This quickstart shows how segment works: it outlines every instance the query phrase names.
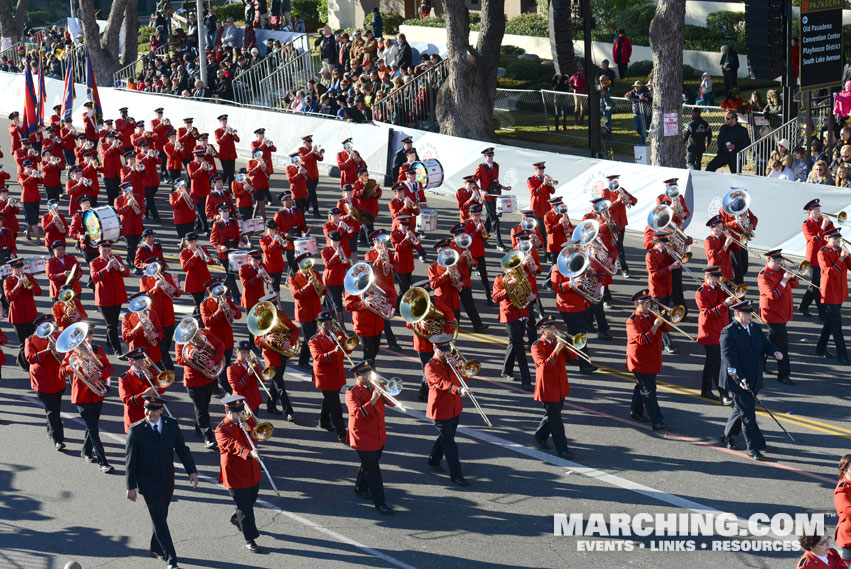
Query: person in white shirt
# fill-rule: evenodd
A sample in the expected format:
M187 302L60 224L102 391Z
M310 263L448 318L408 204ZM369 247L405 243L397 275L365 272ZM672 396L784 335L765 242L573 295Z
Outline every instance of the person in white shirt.
M795 181L796 178L794 172L788 167L783 165L783 163L778 160L772 160L769 164L769 171L766 177L790 181Z

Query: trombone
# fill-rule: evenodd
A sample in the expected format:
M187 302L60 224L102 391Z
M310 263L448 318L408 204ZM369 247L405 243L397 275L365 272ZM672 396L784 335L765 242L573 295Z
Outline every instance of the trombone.
M801 261L795 269L795 262L785 257L781 256L780 258L781 262L781 267L785 270L795 275L798 280L805 283L810 286L817 286L811 281L803 278L803 275L808 275L812 268L810 263L806 260ZM791 266L787 268L786 263L789 263Z
M373 371L370 375L369 381L380 394L395 406L404 412L408 409L399 401L395 397L401 393L403 386L402 380L398 377L392 377L387 379Z
M271 366L263 368L261 372L256 371L261 367L259 361L255 353L250 351L251 355L249 362L251 370L257 379L259 385L264 389L271 400L274 399L264 382L272 380L275 375L275 369Z
M447 363L452 370L459 382L462 388L466 390L467 394L484 421L489 427L493 426L491 422L469 388L464 378L461 373L460 374L451 360L457 359L455 356L450 355L447 359Z
M719 280L719 285L724 292L729 296L735 297L741 300L748 293L749 288L745 283L735 284L725 277L721 276ZM729 285L734 287L732 291L725 285Z
M450 342L451 350L450 354L456 359L461 368L460 374L467 378L471 378L478 374L481 368L481 363L477 360L468 360L457 348L454 340Z
M256 453L258 461L269 481L277 496L280 497L280 493L277 488L265 464L257 452L257 449L252 439L245 427L245 420L240 417L239 425L246 437L252 450Z
M249 438L259 442L263 442L269 439L274 434L274 426L269 422L260 422L251 410L247 403L245 403L243 413L243 418L246 423L249 423L252 419L254 424Z
M165 389L173 383L175 376L174 372L169 370L161 372L159 369L146 353L145 356L145 363L153 370L156 375L156 383L152 380L147 368L143 370L142 374L150 387L154 388L157 392L161 389ZM164 402L163 406L169 417L175 418ZM170 381L166 380L170 377Z
M345 331L336 320L332 320L332 332L339 332L343 337L342 344L336 334L332 334L332 338L340 349L342 350L344 355L347 359L352 367L356 366L349 354L352 351L360 344L360 340L356 335L348 336Z
M579 357L585 360L590 364L593 362L589 356L581 350L587 345L587 336L583 333L578 333L574 335L558 330L556 330L555 335L556 340L564 345L569 350Z
M655 300L650 299L650 302L658 306L662 310L660 311L650 309L650 313L658 318L687 337L691 341L695 343L696 339L675 324L682 320L685 311L684 307L680 305L673 308L669 308ZM664 317L669 314L669 318Z
M750 253L754 254L758 258L762 258L762 255L758 252L754 250L747 247L747 243L751 240L750 239L747 234L742 234L740 238L737 238L731 233L726 229L722 231L722 235L730 238L732 242Z

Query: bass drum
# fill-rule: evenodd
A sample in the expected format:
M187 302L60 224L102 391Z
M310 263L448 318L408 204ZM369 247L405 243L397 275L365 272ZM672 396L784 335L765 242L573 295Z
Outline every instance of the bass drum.
M424 189L436 188L442 185L444 178L444 171L440 162L436 159L427 159L429 160L419 161L412 164L416 171L416 180L423 185Z
M115 242L119 239L121 225L119 215L112 206L106 205L94 208L83 213L82 220L83 227L91 242L96 244L100 240L107 240Z

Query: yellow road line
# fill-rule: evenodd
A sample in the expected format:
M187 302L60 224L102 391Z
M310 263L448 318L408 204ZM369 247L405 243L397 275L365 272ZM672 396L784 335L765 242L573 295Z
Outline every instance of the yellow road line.
M845 438L851 439L851 430L835 426L813 419L801 416L793 415L782 412L771 410L774 415L780 420L819 432ZM657 384L660 389L709 402L718 402L700 396L697 390L660 380ZM507 345L508 341L500 338L475 333L461 332L458 336L498 345ZM621 370L596 363L593 364L601 371L608 375L631 382L635 381L631 374ZM757 413L765 417L769 416L767 412L758 410Z

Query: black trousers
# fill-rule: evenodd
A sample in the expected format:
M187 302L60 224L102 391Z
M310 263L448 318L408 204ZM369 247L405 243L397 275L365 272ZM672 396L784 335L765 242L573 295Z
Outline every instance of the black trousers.
M568 447L563 424L562 413L564 405L564 399L554 402L542 402L546 412L539 425L534 435L536 440L543 442L547 440L551 434L556 451L566 451Z
M399 288L399 299L411 288L412 277L412 273L396 273L396 276Z
M779 351L783 354L783 359L777 362L778 368L778 378L787 378L791 377L791 366L789 356L789 343L786 323L767 323L769 330L768 338L770 342L776 346Z
M326 298L330 299L334 311L338 311L340 312L344 311L343 297L344 287L343 285L327 285L328 294Z
M158 188L158 186L149 186L144 188L145 198L146 214L150 214L151 217L155 220L159 220L159 213L157 208L155 199Z
M842 328L841 304L823 304L825 312L824 317L825 321L816 347L817 352L823 352L827 347L828 339L832 334L838 358L847 358L847 351Z
M295 261L295 254L294 249L286 250L286 260L288 268L288 277L298 271L298 266Z
M100 466L108 464L105 455L105 451L99 436L99 421L103 405L103 401L92 403L82 403L76 404L77 410L85 424L86 432L82 450L82 454L86 456L91 456L93 452Z
M228 491L236 504L235 515L240 528L246 541L254 540L259 537L259 532L256 526L254 511L254 505L257 499L259 491L259 483L249 488L229 488Z
M617 238L615 244L618 254L617 260L619 261L620 265L620 269L622 273L629 273L629 268L626 259L624 245L624 239L625 233L623 231L617 234Z
M588 309L589 314L588 318L596 321L597 326L599 333L607 332L610 328L606 317L603 302L592 304Z
M385 497L382 477L380 469L379 462L384 447L374 451L356 450L361 462L360 468L357 475L355 489L361 492L368 489L372 497L376 507L385 505Z
M194 314L196 316L200 314L200 307L206 295L207 294L203 291L199 292L195 292L189 293L192 295L193 301L195 305Z
M301 210L306 216L308 211L309 198L294 198L295 205L297 209Z
M294 411L285 386L284 377L288 359L281 357L281 365L275 368L275 375L269 387L272 398L267 402L267 408L273 408L280 400L282 407L284 414L293 414Z
M428 462L432 466L439 465L445 456L450 472L451 478L459 478L463 477L457 443L455 441L455 435L459 422L459 415L450 419L438 420L433 421L438 432L438 436L434 443Z
M505 327L509 340L504 356L503 368L502 373L511 376L513 373L515 362L520 371L522 383L527 384L531 383L529 368L525 350L524 337L526 330L526 318L505 323Z
M168 176L173 186L175 181L180 178L183 173L183 170L168 170Z
M433 351L429 352L417 352L424 373L424 371L424 367L433 357ZM423 374L419 391L417 396L427 397L429 389L425 376L423 372Z
M69 150L63 149L63 154L66 163L66 167L70 167L76 165L76 156L73 150Z
M380 345L381 333L380 335L369 337L359 336L361 346L363 353L363 360L368 361L375 370L375 359L379 351ZM388 328L388 322L385 322L385 328Z
M171 355L171 345L174 333L175 326L171 325L163 328L163 337L159 343L160 349L162 356L162 366L167 370L174 370L174 366Z
M196 209L197 219L195 223L195 228L205 232L209 232L209 221L206 214L206 204L207 196L200 196L197 198Z
M253 218L254 212L254 205L250 206L244 207L239 207L238 209L241 220L245 220Z
M177 564L176 552L167 522L168 511L173 492L173 486L168 488L166 494L162 495L143 495L153 526L153 531L150 544L150 550L162 557L170 564Z
M218 382L223 391L228 394L232 394L233 390L227 378L227 370L230 365L233 355L233 348L229 348L224 351L223 357L225 364L222 373L219 375Z
M120 181L119 178L104 178L104 183L107 197L108 205L114 206L115 199L119 197L120 193L119 184Z
M743 249L737 252L731 252L731 261L734 275L733 280L734 284L739 284L743 283L748 270L749 265L748 252Z
M485 228L487 232L496 237L497 245L504 248L505 247L503 243L500 228L500 219L496 209L496 201L484 201L485 211Z
M664 423L664 419L657 400L656 389L656 374L651 374L632 372L637 383L634 388L631 407L631 412L642 416L646 407L651 423L655 425Z
M223 182L225 188L231 188L231 183L235 178L235 160L227 160L229 161L220 160L222 170Z
M474 327L474 328L478 328L482 326L482 322L478 312L472 295L472 291L470 287L465 287L459 292L460 302Z
M310 357L311 359L308 343L311 338L316 335L318 328L317 324L314 320L310 322L300 322L302 333L302 339L298 364L301 367L305 368L309 367Z
M622 78L626 77L628 66L628 62L624 63L617 63L618 74L618 78Z
M188 394L193 404L195 416L195 423L196 429L200 430L205 441L216 441L210 423L209 406L216 383L215 380L211 382L199 387L186 387Z
M17 358L17 362L22 360L25 348L25 339L34 334L36 328L33 323L34 321L17 324L13 324L19 343L19 348Z
M119 319L121 308L120 304L115 306L101 306L99 307L107 327L106 336L107 342L112 348L116 354L121 354L123 351L119 334Z
M59 201L61 196L61 190L62 190L61 186L54 186L50 187L45 187L45 190L48 200L54 200Z
M323 399L320 415L319 426L325 428L332 424L339 439L346 436L346 427L343 420L342 411L342 405L340 399L340 395L338 391L322 391Z
M704 344L703 346L706 354L702 374L701 390L702 394L708 394L712 392L714 387L718 387L718 383L720 375L721 361L721 356L720 345L708 345Z
M190 222L188 223L180 224L176 224L175 228L177 235L180 239L184 238L186 234L192 231L194 227L194 222Z
M485 254L480 257L475 258L477 262L476 267L479 273L482 284L485 297L488 301L488 303L492 303L491 296L492 290L488 277L486 259Z
M240 295L237 283L237 273L231 270L228 259L219 259L219 263L225 269L225 285L227 286L228 294L238 306L240 303Z
M740 389L732 389L730 394L734 402L734 406L725 426L724 433L725 437L732 437L743 431L748 450L765 450L766 446L765 440L757 423L756 416L755 400L752 394Z
M686 315L688 312L688 306L685 300L683 288L683 269L674 269L671 271L672 281L672 294L669 300L675 304L673 305L683 305L686 309Z
M135 255L137 251L140 240L140 235L125 235L125 238L127 246L127 250L125 260L126 265L131 268L134 267Z
M308 193L308 198L311 207L313 211L314 216L320 216L318 202L317 190L319 179L313 180L307 180L306 184ZM307 209L302 209L306 213Z
M820 300L820 293L819 289L820 285L820 271L819 267L814 265L812 268L810 281L811 280L814 286L809 286L806 291L800 303L799 309L803 311L809 308L810 304L814 301L818 309L819 316L823 318L824 308Z
M574 335L580 333L585 334L587 330L585 311L581 312L560 312L561 315L569 334ZM589 363L580 357L576 360L581 369L589 367ZM579 351L590 357L587 344L586 346Z
M671 296L667 297L653 297L653 300L666 306L671 307L672 297ZM672 343L669 332L663 332L662 335L663 342L663 346L667 348L672 348Z
M65 391L65 386L61 391L52 394L36 392L37 397L41 401L45 411L47 420L47 432L55 444L64 442L64 429L61 417L61 399Z
M701 170L702 166L702 159L704 152L690 152L686 151L686 161L687 165L690 169L697 170Z
M535 217L537 224L538 229L541 235L544 246L547 242L547 235L546 226L544 222L544 217Z
M706 171L713 172L724 166L728 166L730 173L737 173L737 153L727 152L726 153L717 155L707 164Z

